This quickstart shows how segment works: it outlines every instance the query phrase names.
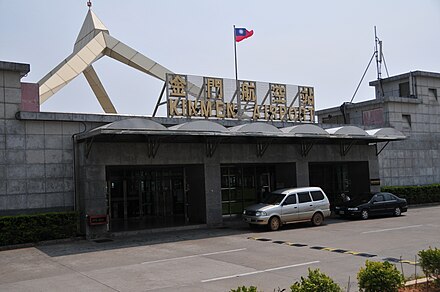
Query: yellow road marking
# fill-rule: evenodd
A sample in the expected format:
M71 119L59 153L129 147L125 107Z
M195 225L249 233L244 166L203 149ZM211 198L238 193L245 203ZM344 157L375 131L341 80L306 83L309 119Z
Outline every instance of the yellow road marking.
M419 263L417 262L406 260L402 260L399 262L404 263L405 263L413 265L417 265Z

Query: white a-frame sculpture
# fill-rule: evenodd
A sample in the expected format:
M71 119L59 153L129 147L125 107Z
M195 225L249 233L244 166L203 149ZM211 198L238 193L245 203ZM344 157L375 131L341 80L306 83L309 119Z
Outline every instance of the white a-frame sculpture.
M95 14L89 9L86 17L76 41L74 47L73 53L39 81L40 104L42 104L63 87L80 74L83 73L92 89L105 113L117 113L117 112L92 66L93 63L105 55L159 79L165 82L167 73L172 73L171 71L157 63L111 36L108 30Z

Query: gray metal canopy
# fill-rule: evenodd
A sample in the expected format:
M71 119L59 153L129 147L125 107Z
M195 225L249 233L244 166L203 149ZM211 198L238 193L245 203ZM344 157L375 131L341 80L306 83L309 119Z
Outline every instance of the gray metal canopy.
M354 126L341 126L341 127L326 129L326 132L332 135L341 136L346 136L350 137L357 136L369 136L369 134L364 130L358 127Z
M229 131L235 133L258 133L265 134L282 133L279 129L272 125L267 123L259 122L255 122L253 123L249 123L236 126L229 128Z
M296 135L311 136L329 136L329 133L327 132L323 129L316 125L312 124L300 124L302 125L297 125L289 127L281 128L282 132Z
M341 155L345 156L354 144L375 145L377 155L392 141L402 140L406 138L401 132L391 128L381 128L366 131L354 126L346 126L324 130L316 125L304 124L286 127L280 129L269 123L256 122L243 124L228 128L211 120L197 120L167 127L150 119L130 118L98 127L89 131L75 136L75 141L79 143L86 142L86 156L87 158L94 142L135 142L148 144L148 156L154 158L161 143L205 143L206 155L212 157L218 145L230 143L243 144L256 144L256 153L258 157L262 157L270 144L299 144L302 156L306 156L315 144L336 144L340 146ZM379 150L378 143L385 142Z
M253 123L249 123L227 128L211 120L197 120L169 127L168 128L150 119L138 118L129 118L124 120L118 121L98 127L89 131L76 136L77 141L87 140L91 138L98 139L95 141L117 141L119 136L143 136L168 137L172 136L174 141L179 137L183 140L188 140L184 137L218 137L234 139L239 139L240 137L269 138L276 140L280 143L296 143L292 140L312 140L324 144L331 144L341 140L347 141L355 141L367 143L372 143L402 140L406 138L404 134L397 130L392 128L379 128L366 131L358 127L352 126L344 126L325 130L318 126L313 124L303 124L281 128L280 129L269 123L257 122ZM111 134L111 140L105 138Z
M128 118L130 119L126 119L110 123L94 129L91 131L95 130L102 129L125 130L167 130L167 128L161 124L151 120L139 118Z
M203 120L195 120L197 121L193 121L173 126L172 126L168 128L170 130L187 131L191 131L212 132L228 132L228 129L221 125L211 121Z

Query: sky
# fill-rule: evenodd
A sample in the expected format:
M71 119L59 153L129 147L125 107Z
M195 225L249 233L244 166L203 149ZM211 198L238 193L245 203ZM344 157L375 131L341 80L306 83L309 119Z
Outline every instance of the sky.
M383 44L383 52L390 76L417 70L440 72L440 0L333 0L298 1L288 0L269 1L255 0L251 1L171 0L152 1L138 0L92 0L92 10L106 26L112 36L176 73L235 79L233 25L255 31L253 36L237 44L238 71L239 79L310 86L315 88L315 106L317 110L337 106L350 100L373 53L375 45L374 25ZM0 0L0 60L31 64L31 72L21 81L36 83L70 54L88 10L87 0ZM93 65L119 114L151 115L164 82L104 56ZM41 105L41 111L60 112L103 113L84 76L80 75ZM367 84L378 77L374 61L353 101L357 102L374 99L374 89ZM387 76L383 67L382 78ZM159 115L166 115L163 109Z

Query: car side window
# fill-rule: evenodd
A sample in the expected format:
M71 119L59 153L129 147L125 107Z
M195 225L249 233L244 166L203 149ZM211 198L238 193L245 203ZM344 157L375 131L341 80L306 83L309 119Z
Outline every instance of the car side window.
M384 201L384 195L380 194L379 196L379 194L375 196L374 201L375 202L380 202Z
M385 201L394 201L395 199L392 195L388 193L384 193L384 195L383 193Z
M302 193L298 193L298 202L301 203L311 202L311 198L310 197L309 192L300 192Z
M285 200L283 204L283 205L287 205L296 204L296 194L292 194L288 196Z
M324 196L321 191L311 191L311 193L313 201L317 201L325 199L324 198Z

